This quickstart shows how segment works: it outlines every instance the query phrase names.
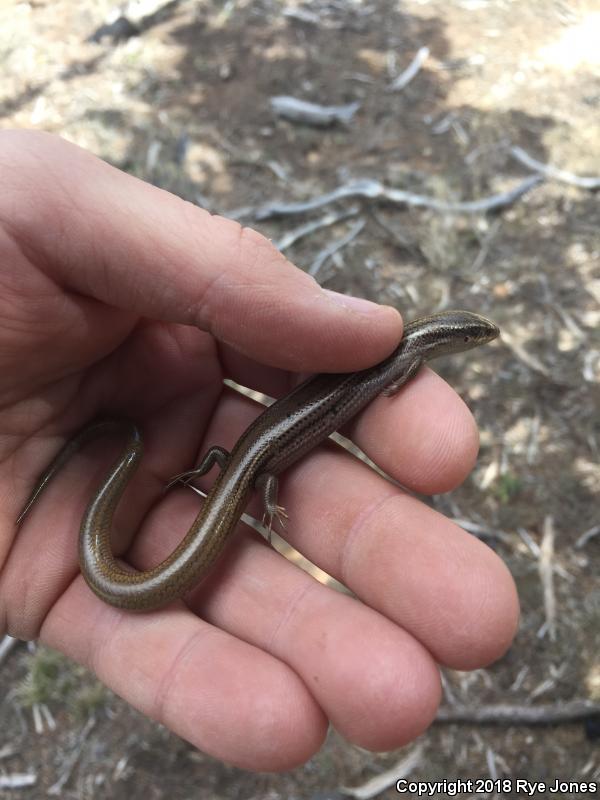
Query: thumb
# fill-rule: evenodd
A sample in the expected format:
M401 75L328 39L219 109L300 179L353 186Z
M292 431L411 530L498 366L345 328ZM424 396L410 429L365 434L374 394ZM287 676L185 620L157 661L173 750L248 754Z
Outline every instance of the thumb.
M344 371L363 368L382 359L396 346L402 332L399 314L392 308L322 290L314 279L292 265L262 235L233 221L212 215L173 195L123 173L85 151L52 135L31 131L7 131L1 134L0 170L5 208L0 210L5 221L10 216L10 234L20 239L50 277L65 289L87 295L117 308L155 319L196 326L213 334L218 340L263 363L296 371Z

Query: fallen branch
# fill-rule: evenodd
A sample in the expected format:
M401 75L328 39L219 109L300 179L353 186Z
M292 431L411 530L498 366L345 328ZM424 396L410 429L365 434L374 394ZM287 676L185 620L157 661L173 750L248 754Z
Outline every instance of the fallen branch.
M600 714L600 703L587 700L576 700L568 702L530 706L518 706L503 704L478 706L474 707L461 705L449 707L443 707L439 709L435 721L441 723L464 723L487 724L516 725L549 725L582 721Z
M297 215L316 210L331 203L351 198L385 201L400 206L420 207L444 213L485 213L502 209L511 205L544 180L539 174L529 177L510 190L476 200L470 201L447 202L431 197L401 190L386 187L379 181L372 179L359 180L339 187L333 191L304 202L292 203L268 203L254 210L254 218L260 221L277 217Z
M517 146L510 147L510 154L523 165L548 178L554 179L580 188L593 190L600 189L600 177L590 176L579 176L572 173L538 161L521 148Z

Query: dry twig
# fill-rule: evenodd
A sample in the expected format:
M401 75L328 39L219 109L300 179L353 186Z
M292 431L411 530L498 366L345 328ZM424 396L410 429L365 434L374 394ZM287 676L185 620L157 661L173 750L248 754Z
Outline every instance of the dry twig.
M572 173L538 161L521 148L517 146L512 146L510 150L511 155L523 165L548 178L554 179L580 188L595 190L600 189L600 177L592 176L578 176Z
M600 523L587 530L576 540L575 544L575 548L580 549L584 547L589 541L600 533Z
M19 640L9 635L5 635L0 642L0 664L6 659L8 655L16 646L19 642Z
M0 789L12 789L23 788L34 785L37 781L37 775L34 773L12 773L14 774L0 775Z
M456 706L439 708L436 718L436 722L445 723L464 723L487 724L516 725L547 725L576 722L600 715L600 704L587 700L574 700L574 701L533 706L519 706L504 704L476 706Z
M388 88L388 91L395 92L403 90L414 78L418 73L429 56L430 52L429 48L425 46L420 48L407 68L395 78Z
M69 779L85 745L86 740L96 721L94 717L90 717L85 724L78 737L77 744L75 748L65 760L63 770L57 781L47 790L47 795L62 795L64 787L67 783Z
M8 743L0 748L0 760L11 757L17 753L17 749L15 747L12 743Z
M550 372L537 358L526 351L519 342L517 342L507 331L502 331L501 339L502 343L506 344L516 357L529 368L547 378L551 377Z
M360 800L369 800L392 786L394 786L398 780L406 777L413 771L421 765L424 749L423 745L418 745L406 756L405 756L389 769L364 783L358 787L340 787L339 791L345 795Z
M311 234L323 228L332 226L353 216L356 216L359 212L358 207L353 207L349 209L341 212L336 212L332 211L326 214L320 219L309 222L294 229L285 234L279 239L273 242L274 246L281 251L285 250L302 238Z
M307 271L310 276L316 276L325 262L337 252L345 247L357 237L364 227L366 223L365 219L361 217L344 236L332 242L318 254Z
M545 517L542 541L540 548L539 569L540 576L543 588L545 617L544 634L547 629L552 642L556 640L556 603L553 578L554 569L553 565L554 551L554 543L555 533L553 517L549 515Z
M487 527L468 519L457 517L452 517L451 520L460 527L472 534L481 538L494 538L506 542L510 541L511 538L509 534L500 530Z
M384 201L400 206L420 207L443 213L454 214L469 214L486 213L507 208L544 180L540 175L534 175L529 177L508 191L471 201L445 202L432 197L386 187L379 181L372 179L359 180L339 187L333 191L304 202L292 203L283 203L269 202L255 209L253 213L256 220L261 221L281 216L292 216L312 211L341 200L358 198ZM241 214L237 209L236 214ZM231 217L232 213L226 215Z

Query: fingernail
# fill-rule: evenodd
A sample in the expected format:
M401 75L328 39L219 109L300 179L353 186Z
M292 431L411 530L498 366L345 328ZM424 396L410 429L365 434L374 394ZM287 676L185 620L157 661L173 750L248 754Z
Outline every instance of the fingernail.
M365 299L336 292L328 289L323 289L324 293L334 302L356 312L364 314L373 314L382 307L378 304Z

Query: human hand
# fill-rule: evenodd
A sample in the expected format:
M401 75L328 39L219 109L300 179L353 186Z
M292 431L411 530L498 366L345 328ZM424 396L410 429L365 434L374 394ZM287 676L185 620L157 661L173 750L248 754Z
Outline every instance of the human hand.
M211 575L183 601L151 614L126 613L101 603L85 585L77 567L77 532L84 510L115 451L115 442L99 442L76 455L57 476L17 532L14 522L36 478L67 438L97 414L131 417L143 428L145 457L121 504L115 526L116 550L138 569L160 562L181 539L199 508L193 492L161 493L170 476L194 464L210 443L229 448L261 408L222 385L223 376L276 396L286 392L297 371L344 371L363 368L384 358L397 344L402 326L395 310L323 292L310 277L290 265L261 235L210 214L122 173L72 145L45 134L19 131L0 133L0 367L3 380L0 389L0 633L41 640L86 665L127 701L208 753L247 769L280 771L303 762L319 748L330 720L349 741L376 750L398 747L423 731L435 714L440 692L438 662L461 670L485 665L503 653L513 637L519 612L514 585L506 568L490 549L335 446L326 444L286 472L279 497L291 515L286 535L292 545L355 592L357 600L322 585L269 548L246 527L236 535ZM460 483L474 463L479 439L471 415L451 388L426 368L395 399L376 399L352 425L353 438L382 468L406 486L425 493L443 492Z

